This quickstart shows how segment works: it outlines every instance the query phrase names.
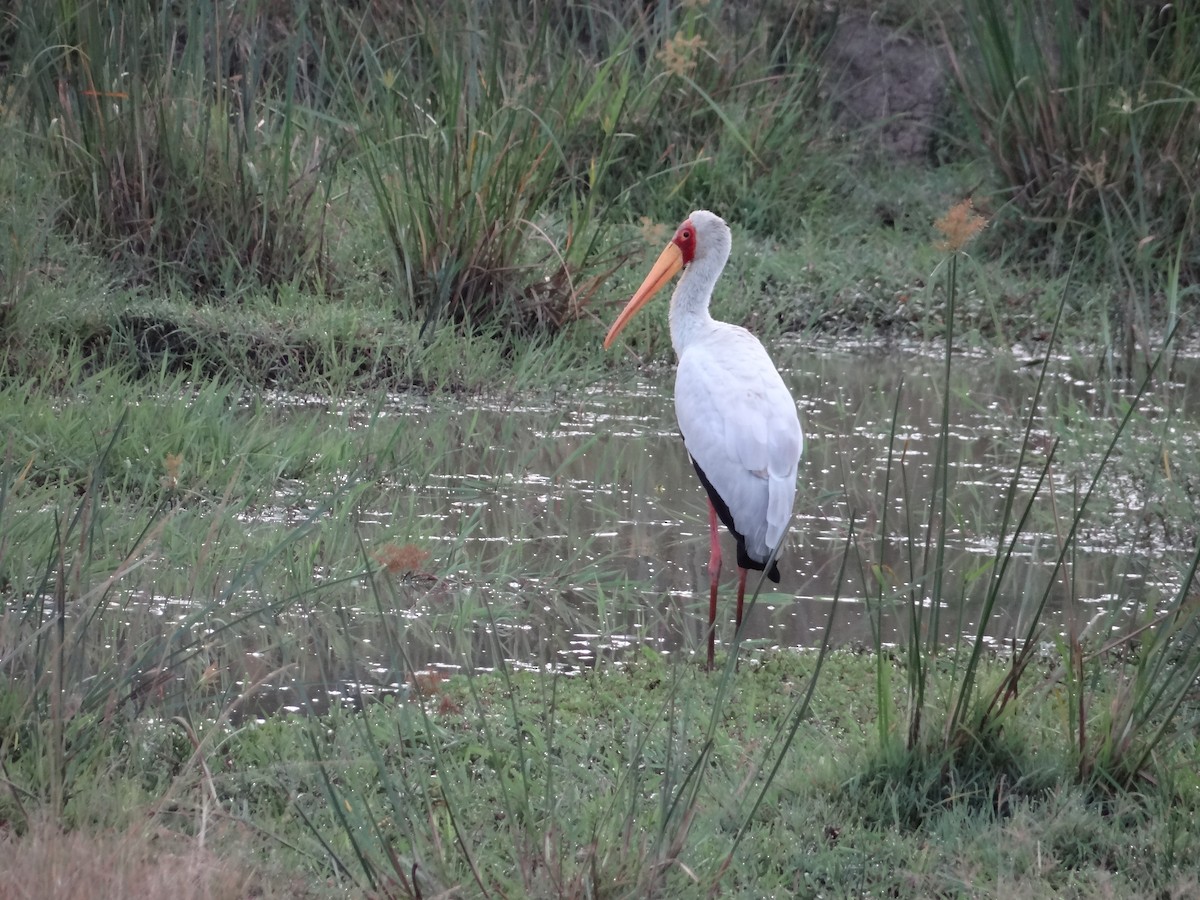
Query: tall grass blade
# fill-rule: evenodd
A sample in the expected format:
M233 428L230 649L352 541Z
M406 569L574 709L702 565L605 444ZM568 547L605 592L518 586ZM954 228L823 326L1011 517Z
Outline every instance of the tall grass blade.
M774 753L774 762L766 777L758 794L744 818L732 842L726 862L730 861L747 832L782 765L801 723L806 720L824 662L831 645L832 632L850 553L854 546L855 516L851 512L847 529L847 535L829 613L822 636L814 669L805 692L794 701L792 707L781 721L781 730L786 724L787 732L780 743L779 738L780 731L764 751L763 758L768 759Z

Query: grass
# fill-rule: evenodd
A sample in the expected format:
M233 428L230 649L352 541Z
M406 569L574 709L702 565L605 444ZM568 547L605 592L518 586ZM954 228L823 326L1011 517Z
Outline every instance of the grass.
M1193 251L1187 241L1191 188L1169 189L1162 173L1192 152L1175 139L1189 108L1190 54L1165 55L1163 40L1187 43L1188 15L1164 28L1129 14L1071 51L1063 78L1132 36L1169 100L1110 111L1105 90L1139 96L1135 72L1118 70L1095 91L1061 89L1044 70L1020 83L1054 112L1018 120L1057 122L1058 130L1020 132L1006 115L1005 56L1036 59L997 9L983 2L946 32L981 47L977 70L960 58L960 81L977 131L946 136L963 149L950 165L901 175L866 159L829 122L820 91L819 53L831 20L804 10L783 14L770 3L638 10L604 1L560 13L519 1L508 11L450 5L443 15L362 16L324 5L287 15L271 4L173 14L136 4L118 13L96 4L28 10L8 23L13 55L0 116L0 193L11 203L2 312L7 365L36 360L46 337L102 354L113 339L179 331L197 338L169 347L184 366L286 381L331 381L348 353L369 359L346 376L436 386L442 379L399 357L445 322L516 347L563 332L586 347L616 284L614 270L644 238L672 227L697 205L721 210L753 252L741 283L739 317L767 330L936 336L940 320L912 301L930 270L927 223L966 194L1000 217L976 255L989 293L963 297L961 336L1000 345L1042 336L1054 318L1067 249L1082 228L1085 261L1067 327L1081 335L1101 334L1114 365L1124 365L1161 322L1186 319ZM1091 211L1018 208L1025 221L1052 221L1052 236L1015 227L1009 190L1026 186L1004 149L1052 140L1084 154L1028 189L1041 205L1066 196ZM1089 191L1062 184L1101 155L1127 174ZM930 31L919 4L896 3L885 16ZM302 324L311 314L329 339L321 342ZM1077 140L1067 125L1101 123ZM1104 116L1066 114L1068 101Z
M914 640L826 656L760 648L708 678L679 651L598 652L572 677L555 649L588 632L601 644L670 629L671 604L658 601L653 576L629 573L601 532L626 515L660 521L648 486L623 499L624 484L653 485L665 464L618 441L576 435L560 399L542 400L534 435L521 415L495 415L494 426L444 396L396 398L378 390L336 399L257 391L165 365L93 368L95 360L79 351L0 391L6 434L0 514L2 780L9 881L28 852L52 871L64 864L42 842L59 827L91 840L133 878L157 878L146 862L147 827L206 884L291 886L302 895L428 896L450 889L477 896L691 895L698 891L815 893L1002 891L1015 885L1037 896L1186 890L1197 881L1191 811L1197 800L1191 727L1193 561L1170 555L1154 571L1178 576L1159 607L1137 591L1118 594L1096 631L1070 625L1047 645L1041 583L1027 587L1027 630L1002 654L981 637L946 644L924 608L923 591L990 590L1027 533L1058 533L1058 570L1072 563L1082 522L1108 522L1109 507L1086 508L1090 478L1107 497L1108 471L1164 451L1181 459L1172 480L1190 476L1182 451L1134 387L1075 443L1081 487L1068 499L1051 448L1039 445L1007 475L1016 498L998 527L986 508L976 527L996 538L997 560L981 577L950 577L948 552L972 501L948 449L931 469L934 497L911 494L902 457L885 477L903 506L912 575L898 578ZM947 406L961 361L955 349L958 300L971 291L964 266L946 267L941 386L930 414L947 448ZM1062 393L1029 379L1029 409L1008 424L1020 444L1050 411L1078 415ZM545 372L515 370L511 389L487 392L495 406L530 403ZM847 533L838 555L846 579L873 583L882 571L859 567L868 543ZM1057 475L1050 515L1039 478ZM585 490L601 494L590 514L573 496ZM237 843L227 869L207 869L210 851L223 859ZM1139 841L1159 842L1165 853L1138 856ZM880 396L899 421L900 395ZM531 369L548 359L544 349L527 355ZM1152 451L1128 434L1149 430Z
M251 893L264 897L305 896L306 887L285 876L264 877L249 859L232 858L234 840L220 835L220 824L194 841L165 830L146 832L134 828L98 836L75 832L62 833L53 823L41 823L20 840L2 839L9 863L4 871L6 889L12 897L27 898L49 897L66 892L80 898L100 898L119 894L132 897L160 896L168 892L183 898L237 898ZM219 846L220 854L210 848L209 844Z
M872 760L857 782L868 796L875 794L898 826L920 828L945 806L1003 812L1015 797L1040 802L1053 788L1058 776L1031 758L1015 718L1031 714L1029 694L1065 687L1066 730L1078 784L1094 799L1137 790L1158 778L1146 766L1173 741L1186 741L1175 718L1194 691L1194 584L1199 553L1183 564L1177 587L1159 604L1153 596L1123 596L1091 621L1101 627L1089 635L1070 599L1066 635L1053 639L1061 667L1039 683L1032 673L1048 629L1045 614L1056 580L1070 569L1091 500L1168 353L1175 332L1168 333L1141 381L1129 387L1109 442L1068 497L1055 496L1057 439L1042 447L1033 443L1051 357L1048 353L1029 401L1024 432L999 514L993 559L951 587L947 551L959 493L949 461L954 354L955 301L959 293L958 256L986 223L964 202L936 223L943 236L947 301L941 409L931 492L915 498L896 429L903 393L897 393L892 419L878 545L859 578L869 586L878 709ZM1044 495L1050 496L1057 553L1043 586L1027 584L1018 625L1008 637L1007 669L982 677L981 662L992 652L989 638L1000 592L1028 532L1039 527L1035 511ZM904 703L898 703L884 636L884 614L895 603L902 624L896 649L906 676ZM903 574L884 578L882 560L887 559L892 490L901 519ZM1132 640L1140 643L1135 661L1111 662ZM898 603L887 587L893 578L908 591ZM958 610L959 621L948 627L942 623L943 610ZM974 628L968 632L962 616L965 609L976 608ZM1057 321L1049 339L1052 347L1058 332Z
M76 7L27 9L16 30L18 46L28 61L24 112L36 123L39 149L53 158L63 205L59 224L117 263L123 278L133 283L171 284L198 294L230 294L249 284L268 289L283 283L322 281L327 276L322 217L329 183L318 176L327 165L329 141L313 134L293 96L295 73L284 73L278 103L262 103L257 94L266 73L252 69L228 79L205 58L204 41L223 56L235 53L226 36L234 30L223 12L196 10L167 27L194 37L163 47L164 23L140 3L118 12L93 3ZM26 44L46 40L46 48ZM266 58L247 61L265 65Z
M1197 828L1194 417L1180 341L1188 337L1194 194L1181 164L1174 189L1157 191L1193 100L1188 13L1162 23L1105 7L1052 71L1028 54L1036 36L981 0L947 29L981 51L958 68L976 132L956 134L963 160L901 172L871 164L827 124L818 75L824 18L764 5L549 5L518 2L502 10L459 4L385 17L322 4L283 14L274 3L170 13L141 4L32 7L0 25L11 56L0 112L0 574L0 885L37 897L74 878L79 895L156 895L168 877L203 896L671 896L1190 895L1200 881ZM695 610L655 555L690 544L694 502L663 483L679 449L667 427L600 397L613 367L664 369L671 354L660 317L630 335L631 354L605 361L598 342L609 314L680 217L706 204L738 224L716 312L769 339L918 338L941 362L927 387L801 383L814 438L807 470L841 476L807 504L796 564L832 568L828 598L869 618L869 651L800 652L735 637L714 677L693 666ZM1015 345L1037 365L977 397L962 372ZM1153 77L1105 67L1101 90L1068 82L1122 41L1137 48ZM1086 604L1084 564L1095 544L1114 546L1110 595ZM879 435L889 449L850 459L838 428ZM954 415L993 408L994 430L971 441ZM901 0L885 13L932 33L920 3ZM971 244L970 197L992 224ZM1009 153L1039 143L1084 155ZM760 598L788 617L790 594ZM1014 61L1042 67L1004 81Z
M1049 253L1067 259L1076 245L1118 288L1100 301L1109 304L1116 333L1107 342L1119 349L1118 368L1127 371L1137 344L1154 323L1173 319L1170 271L1180 266L1187 280L1196 260L1196 188L1190 163L1200 151L1189 123L1194 119L1200 82L1200 60L1189 49L1200 25L1196 10L1159 10L1105 2L1083 11L1064 1L1046 8L1036 3L1007 4L981 0L966 5L966 18L973 51L955 55L955 66L965 103L1014 211L1011 227L1038 230Z
M1180 896L1195 884L1194 784L1186 783L1195 749L1170 753L1177 768L1170 795L1119 796L1100 809L1084 789L1072 786L1053 703L1013 734L1009 785L1001 795L933 803L920 824L896 817L906 800L872 788L862 765L873 709L872 656L837 652L828 659L823 683L839 690L817 692L812 713L758 811L747 816L759 787L754 773L812 669L813 657L783 653L744 670L733 693L685 845L673 847L669 801L677 778L702 744L715 680L651 657L574 679L513 674L509 680L457 678L424 685L425 698L376 705L363 714L335 710L320 719L275 721L217 736L205 753L237 763L205 769L185 765L192 749L178 726L130 726L140 754L110 774L130 811L158 809L157 820L186 826L192 838L175 838L180 853L227 853L232 841L267 848L267 859L293 874L281 882L305 896L367 892L405 896L414 876L425 897L456 884L468 895L544 896L620 895L652 888L662 896L685 896L717 885L735 895L787 890L798 895L897 892L904 897L966 890L989 895L1018 886L1034 895L1173 892ZM139 845L109 813L109 840L132 856ZM161 807L151 786L172 769L172 805ZM269 889L275 884L259 862L241 876ZM81 791L80 806L98 802L111 788ZM27 864L22 854L6 854L7 875ZM733 833L741 824L747 833L727 863ZM43 847L31 836L20 843L36 860ZM987 661L984 674L1000 678L1004 666Z
M497 311L523 331L551 333L578 319L607 273L595 250L603 238L594 200L574 197L575 191L594 190L607 173L615 149L607 140L592 154L587 180L560 140L584 119L600 116L609 102L603 88L618 75L616 56L594 71L552 56L553 39L544 20L520 66L514 70L499 39L481 47L476 35L479 30L498 35L511 26L511 11L496 8L486 20L469 20L464 27L442 19L422 17L418 38L398 61L367 47L363 51L366 86L356 93L357 120L369 124L360 136L362 167L394 256L394 267L408 305L403 314L422 321L422 332L445 318L473 328L497 317ZM399 79L407 70L428 73L415 84Z

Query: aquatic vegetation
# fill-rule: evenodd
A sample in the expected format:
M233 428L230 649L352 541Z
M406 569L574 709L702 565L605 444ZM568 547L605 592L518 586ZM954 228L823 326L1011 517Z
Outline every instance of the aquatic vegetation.
M1197 364L1188 347L1194 196L1186 180L1194 15L1097 3L1080 40L1067 2L1054 31L1029 30L1029 4L968 3L983 73L960 70L981 141L949 129L959 149L981 146L1019 194L1000 204L976 161L909 170L871 164L828 119L816 59L828 22L812 4L473 3L440 4L22 5L0 24L0 416L0 884L66 884L72 861L93 866L95 896L162 878L164 861L206 896L559 896L1115 894L1193 895L1200 884L1196 723ZM621 358L600 358L601 305L629 295L615 260L703 198L740 229L719 313L762 334L802 408L810 437L784 582L752 599L743 632L721 646L713 676L698 671L705 647L705 510L659 384L670 350L659 328L631 329ZM1110 79L1068 80L1120 47ZM1125 67L1140 53L1155 65L1144 95ZM898 2L880 13L930 22L923 5ZM1060 49L1057 72L1029 50Z

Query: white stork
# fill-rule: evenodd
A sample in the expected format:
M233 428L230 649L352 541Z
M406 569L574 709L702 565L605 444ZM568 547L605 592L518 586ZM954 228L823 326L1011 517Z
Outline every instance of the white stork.
M717 592L722 563L717 527L718 517L736 538L739 575L736 620L740 631L748 569L763 570L785 536L792 513L803 435L794 401L762 344L743 327L714 320L708 311L713 288L731 253L731 238L729 226L714 213L698 209L684 221L643 282L609 330L604 342L606 350L641 307L682 269L683 273L674 291L669 313L672 342L678 358L675 388L676 415L687 451L709 498L710 546L710 615L707 666L713 667ZM767 575L776 584L781 577L774 561Z

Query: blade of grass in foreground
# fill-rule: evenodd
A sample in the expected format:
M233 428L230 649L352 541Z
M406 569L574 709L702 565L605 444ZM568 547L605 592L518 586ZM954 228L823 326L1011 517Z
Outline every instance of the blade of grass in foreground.
M875 659L875 682L877 702L876 732L880 751L888 753L893 747L892 728L893 699L887 667L889 663L883 647L883 619L884 583L883 570L888 533L887 529L893 468L896 462L895 455L897 427L904 384L902 379L897 385L888 434L888 452L884 480L879 529L877 573L874 583L878 590L874 615L870 614L869 604L870 592L864 584L863 596L868 604L868 617L872 631ZM919 625L920 605L909 603L909 614L918 621L910 621L908 658L919 667L924 665L917 646L912 643L920 633ZM914 702L919 705L922 701L923 679L918 672L915 682L919 689Z
M685 843L697 809L708 761L715 749L715 739L719 725L724 719L726 702L736 676L742 632L739 628L730 647L712 703L704 741L693 763L688 769L661 823L660 841L666 836L669 824L674 820L676 824L664 862L676 859ZM749 813L745 816L728 854L715 875L718 880L729 864L754 815L774 780L801 723L806 717L830 643L831 634L849 555L853 546L854 516L852 512L848 526L847 538L831 607L814 669L805 692L797 699L788 715L782 720L780 730L765 749L759 767L759 771L779 745L772 766ZM765 579L765 573L770 564L769 559L743 615L743 626L751 614ZM780 738L784 727L788 728L786 737Z
M1056 315L1045 350L1045 354L1029 407L1017 461L1006 491L995 555L990 571L988 588L966 667L959 682L960 687L953 712L945 728L948 741L965 722L972 696L975 677L984 647L987 630L1007 570L1015 555L1017 539L1024 533L1024 528L1050 470L1058 442L1054 442L1046 458L1036 484L1030 493L1024 509L1005 548L1005 542L1026 457L1031 447L1034 427L1048 373L1052 350L1055 346L1071 286L1076 254L1062 290ZM1042 610L1040 605L1031 620L1035 625L1039 624ZM1009 678L1018 678L1022 670L1015 663ZM984 719L993 711L990 705L984 712ZM1032 640L1026 640L1025 647L1032 648ZM1007 690L1000 696L1007 696Z
M814 668L805 692L796 699L788 713L781 722L780 729L764 751L762 757L764 763L774 753L775 759L762 785L758 795L743 819L735 836L721 870L728 867L785 759L801 723L806 719L825 659L831 644L832 630L849 557L854 545L855 517L851 512L842 559L834 588L833 597ZM786 735L780 740L783 727L787 728Z

